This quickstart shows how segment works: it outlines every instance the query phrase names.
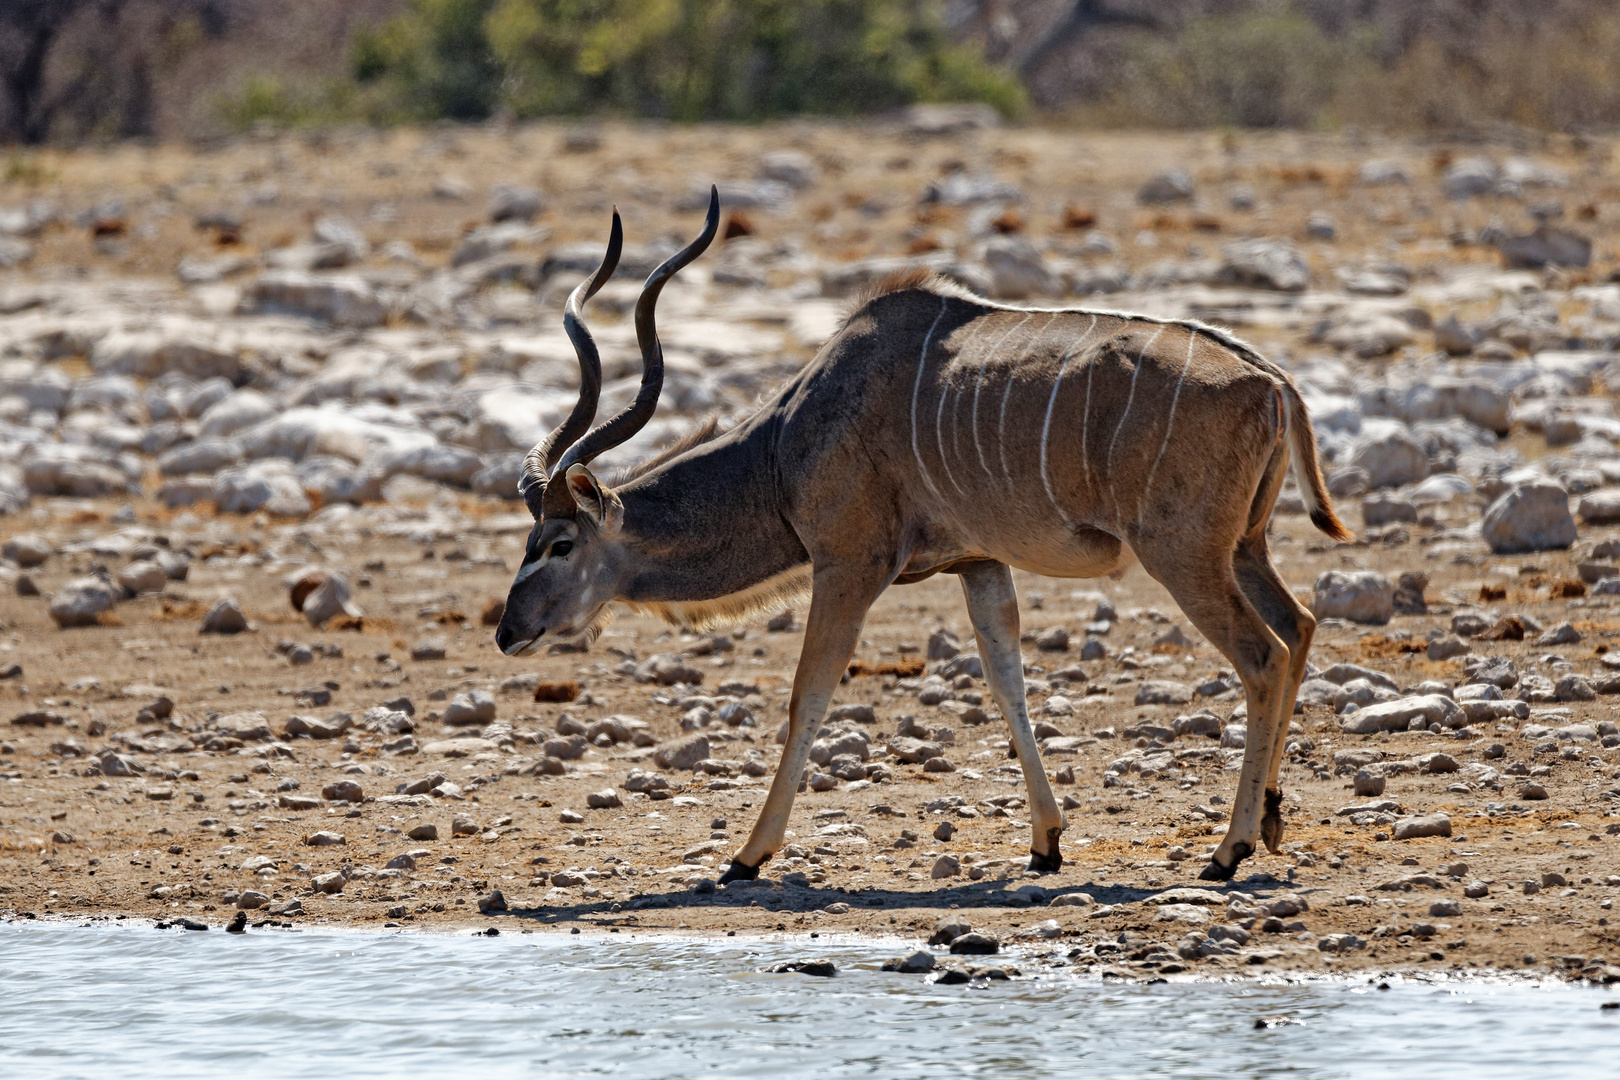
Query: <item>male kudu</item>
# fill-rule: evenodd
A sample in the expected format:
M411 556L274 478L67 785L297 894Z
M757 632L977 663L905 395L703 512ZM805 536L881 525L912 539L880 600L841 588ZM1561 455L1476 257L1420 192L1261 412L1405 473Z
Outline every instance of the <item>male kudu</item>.
M734 620L810 592L803 645L793 685L785 746L760 818L721 881L750 877L779 848L811 744L855 648L868 608L887 587L946 572L960 576L989 691L1008 724L1028 789L1033 828L1032 870L1057 871L1064 821L1042 766L1025 699L1017 604L1010 566L1054 577L1093 577L1117 571L1134 556L1239 673L1247 693L1248 737L1230 826L1201 877L1227 879L1262 839L1276 852L1283 832L1277 769L1316 621L1283 583L1268 555L1266 528L1289 462L1314 524L1333 538L1349 539L1326 494L1308 413L1290 377L1239 340L1209 326L1103 311L1025 309L995 305L926 273L898 275L871 288L807 367L750 418L723 434L709 426L610 487L590 472L589 460L639 431L655 408L663 371L653 312L664 281L704 251L716 232L719 200L712 198L703 236L651 274L634 313L645 373L635 404L587 434L600 386L599 358L580 311L616 265L621 236L617 214L604 263L569 298L564 321L582 366L581 400L566 422L529 454L521 491L536 519L495 640L511 656L545 640L595 631L614 601L690 627Z

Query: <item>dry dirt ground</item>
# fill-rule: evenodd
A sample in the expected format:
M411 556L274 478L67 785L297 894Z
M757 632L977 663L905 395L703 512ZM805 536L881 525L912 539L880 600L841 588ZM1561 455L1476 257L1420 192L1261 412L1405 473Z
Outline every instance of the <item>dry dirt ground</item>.
M1284 771L1286 853L1253 857L1231 885L1206 890L1195 879L1222 827L1240 755L1218 737L1240 702L1232 691L1168 705L1135 705L1144 678L1201 686L1226 674L1226 661L1192 633L1166 593L1137 568L1115 582L1019 578L1026 632L1068 627L1069 652L1025 644L1034 714L1057 729L1046 765L1069 809L1061 874L1027 876L1023 787L1000 723L971 709L983 683L958 679L958 700L922 705L916 681L937 628L971 641L956 582L947 577L889 591L873 611L840 704L870 704L873 748L906 730L950 728L944 772L887 759L881 779L799 794L787 848L755 883L711 886L753 822L770 776L800 633L753 623L713 637L685 635L642 618L623 617L588 651L504 658L481 617L517 567L526 522L512 504L465 496L456 504L470 525L447 533L425 507L395 506L346 527L167 510L157 503L42 499L0 532L43 534L57 551L28 573L41 596L0 596L0 909L9 917L230 921L244 891L263 893L248 922L564 931L609 926L701 934L927 934L949 912L1023 952L1141 977L1281 970L1521 970L1615 980L1620 960L1618 750L1537 751L1516 720L1442 733L1343 734L1332 707L1305 706ZM805 125L720 131L608 128L599 148L561 155L557 130L443 131L246 142L216 150L125 148L35 159L25 180L87 200L102 192L197 187L193 203L264 179L284 157L321 181L276 200L242 242L269 246L320 211L388 202L386 231L443 260L473 212L427 194L428 182L451 170L479 184L513 176L555 193L546 220L556 240L596 238L610 193L636 228L689 232L697 216L667 211L669 191L784 143L815 153L830 178L781 229L828 260L928 250L963 212L916 207L921 184L957 164L995 170L1031 192L1020 228L1059 235L1071 207L1124 236L1157 229L1156 249L1126 247L1126 262L1195 252L1227 223L1137 207L1133 184L1157 169L1195 160L1201 182L1255 187L1273 231L1297 236L1311 210L1337 210L1341 251L1397 249L1408 262L1495 262L1493 253L1450 246L1448 232L1490 216L1473 205L1417 214L1347 184L1358 162L1393 148L1343 140L1104 136L1011 130L942 141ZM1350 545L1330 545L1299 515L1274 522L1275 559L1301 595L1328 568L1428 573L1427 610L1372 628L1329 622L1318 632L1312 662L1364 664L1405 687L1462 681L1462 659L1429 661L1424 642L1460 607L1482 605L1579 630L1579 643L1538 648L1534 635L1476 645L1527 673L1600 675L1620 628L1609 598L1564 595L1590 545L1620 531L1584 528L1578 550L1501 558L1427 543L1479 513L1477 501ZM48 618L45 597L98 562L117 570L135 542L105 543L120 534L190 554L188 578L119 606L105 624L62 631ZM183 214L111 245L78 228L44 235L31 274L158 277L200 242ZM683 737L682 720L721 684L750 707L754 726L710 723L710 772L656 767L655 750ZM314 631L287 602L287 582L306 562L347 574L364 617ZM567 763L544 752L565 717L588 725L613 715L643 720L654 745L593 745ZM437 719L458 693L491 693L497 720L475 741ZM1351 821L1356 764L1382 758L1390 807ZM366 710L404 695L413 704L415 753L395 750L402 732L367 730ZM1614 721L1613 698L1531 705L1548 726ZM682 654L702 685L660 686L628 673L655 654ZM203 611L223 595L238 599L252 626L238 635L200 634ZM1445 811L1451 836L1391 840L1391 817ZM285 735L289 717L327 718L340 711L354 724L332 739ZM1246 928L1206 956L1176 947L1215 924ZM1113 607L1099 660L1078 655L1101 602ZM118 777L88 767L107 745L142 771ZM1561 142L1539 148L1579 170L1598 150ZM634 768L665 775L669 788L635 793L621 786ZM1163 730L1202 709L1214 715L1213 736ZM535 702L535 686L574 682L578 698ZM1415 161L1452 156L1447 147L1400 145ZM1613 170L1600 161L1590 193L1613 192ZM359 785L361 802L321 794L342 781ZM1151 764L1105 776L1133 748ZM436 774L444 780L424 795L399 790ZM495 889L507 910L479 911ZM272 737L237 719L256 712Z
M850 678L838 702L874 706L873 745L897 733L902 717L954 730L950 773L895 762L879 783L798 796L788 850L767 869L767 884L702 891L758 813L767 777L669 771L664 799L619 790L619 807L589 808L590 794L619 787L633 768L653 771L652 748L592 747L561 776L533 772L560 718L638 717L659 742L680 739L685 696L614 672L626 660L687 650L705 685L749 683L757 727L711 727L715 760L771 762L800 636L751 624L725 636L728 651L637 617L619 620L590 652L511 660L495 650L480 610L503 592L521 540L521 519L490 515L472 533L421 544L368 538L358 550L321 550L325 564L349 569L366 613L355 629L312 631L292 608L268 552L298 544L298 526L238 519L177 587L120 606L116 624L58 631L40 599L6 597L4 659L23 668L3 685L13 715L46 714L43 728L13 721L5 733L0 890L11 915L229 919L228 894L255 888L269 898L254 921L298 899L303 918L361 925L656 928L687 931L928 933L949 908L1006 941L1055 919L1056 946L1145 974L1185 968L1210 973L1251 964L1312 968L1583 969L1615 949L1616 848L1610 771L1541 754L1513 733L1341 735L1330 707L1308 707L1296 720L1303 736L1283 768L1287 855L1255 857L1232 886L1184 898L1164 891L1192 885L1217 832L1239 754L1204 736L1174 739L1172 765L1108 787L1103 769L1133 743L1132 728L1166 725L1195 706L1133 706L1141 674L1199 685L1225 666L1208 646L1153 646L1178 616L1167 595L1138 569L1100 589L1117 610L1105 660L1079 663L1071 716L1054 720L1079 745L1046 761L1069 808L1065 867L1057 876L1026 876L1022 784L999 723L964 724L960 705L925 706L891 674ZM1533 767L1548 798L1456 783L1455 775L1393 769L1384 796L1405 813L1448 812L1454 835L1402 841L1334 814L1357 800L1334 752L1372 749L1396 763L1443 751L1464 767L1487 760L1493 742L1506 747L1492 768ZM857 660L874 667L919 657L934 627L967 631L954 581L941 579L890 591L873 612ZM353 715L404 694L415 704L419 753L387 753L388 734L205 743L211 714L260 713L278 737L290 716ZM1428 627L1449 621L1443 602L1376 632L1331 625L1319 634L1313 662L1375 665L1404 685L1457 674L1419 652ZM1430 594L1477 594L1483 580L1506 582L1512 607L1549 623L1571 617L1598 650L1620 630L1610 611L1550 600L1536 581L1564 576L1565 554L1441 573ZM1419 562L1411 546L1325 548L1298 517L1277 525L1278 560L1296 581L1333 566ZM1173 953L1183 931L1256 913L1225 910L1233 892L1250 908L1293 897L1304 910L1270 924L1260 912L1246 947L1192 962ZM1022 579L1025 627L1080 626L1095 614L1094 583ZM435 747L453 732L432 721L446 694L489 687L512 737ZM253 628L235 636L199 634L202 609L220 592L239 597ZM72 749L110 740L146 771L129 777L90 775ZM45 592L98 557L93 551L53 559L31 575ZM535 703L526 677L580 684L581 698L566 704ZM1031 674L1074 668L1072 656L1026 645ZM398 787L437 772L460 791L392 798ZM357 783L368 801L297 800L344 779ZM1532 668L1548 650L1502 641L1492 651ZM1322 934L1356 934L1366 945L1337 954L1320 950ZM339 894L312 893L310 880L343 869L351 875ZM1561 707L1590 722L1615 715L1603 699ZM93 533L105 517L81 510L62 535ZM481 920L477 902L497 888L511 909ZM166 723L137 714L160 695L175 702ZM443 639L444 659L412 660L413 645ZM961 876L931 877L941 855L959 858ZM406 834L422 823L437 825L438 840L414 841ZM313 660L293 665L287 642L309 645ZM1207 704L1223 721L1237 703L1228 695ZM1599 659L1585 646L1564 652L1586 667ZM1463 882L1484 881L1488 895L1464 898ZM1073 893L1090 897L1087 906L1047 905ZM1431 903L1450 900L1458 913L1431 917ZM341 845L309 846L317 833L341 835ZM409 852L415 869L384 869Z

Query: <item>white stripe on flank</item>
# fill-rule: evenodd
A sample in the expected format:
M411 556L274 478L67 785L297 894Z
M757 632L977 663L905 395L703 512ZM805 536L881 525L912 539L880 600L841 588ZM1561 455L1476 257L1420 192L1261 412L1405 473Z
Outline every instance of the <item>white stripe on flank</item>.
M1013 483L1005 451L1005 422L1008 403L1014 382L1009 371L1008 384L1003 396L998 423L998 449L1003 476L1009 485ZM1026 351L1032 351L1034 346L1060 315L1068 312L1052 312L1048 321L1031 339L1030 345Z
M1142 368L1146 352L1152 345L1164 328L1161 323L1143 346L1134 369L1126 403L1115 432L1111 440L1104 469L1111 472L1113 454L1120 434L1127 421L1133 402L1138 377ZM1118 502L1116 493L1115 506Z
M931 346L934 334L945 312L948 301L947 297L941 297L941 306L925 338L919 359L919 364L914 386L911 408L911 440L914 456L918 464L923 480L936 499L940 499L940 495L921 457L917 437L917 411L918 397L928 352Z
M942 368L940 397L936 412L936 442L945 474L960 496L967 494L955 478L950 466L943 439L943 414L950 388L947 376L947 366ZM977 325L968 333L956 352L958 358L962 357L966 350L968 343L973 340L982 329L982 322L976 321ZM953 447L959 454L959 425L955 424L956 410L953 404ZM959 387L955 395L958 400L960 396Z
M1048 466L1048 451L1053 412L1065 370L1071 360L1080 350L1095 328L1097 318L1094 314L1087 330L1069 351L1065 353L1054 381L1044 417L1040 450L1040 470L1042 482L1049 500L1066 526L1071 522L1059 504L1051 485Z
M962 391L959 387L952 406L953 428L953 451L959 458L963 457L960 446L961 428L958 405ZM975 320L974 330L969 339L975 341L989 319L982 315ZM974 363L967 355L967 342L957 352L957 357L963 361L963 366ZM978 396L978 388L982 383L983 368L981 364L976 375L974 401L976 407ZM975 440L978 434L975 429Z
M975 388L971 420L975 446L981 469L987 476L991 475L985 457L982 445L981 432L978 422L979 400L988 363L982 363L979 367L979 372ZM996 357L1011 335L1024 325L1033 315L1027 314L1003 334L989 354L988 359L992 360Z
M1154 476L1165 453L1169 442L1174 418L1181 390L1188 372L1197 338L1197 334L1189 334L1189 345L1182 372L1178 378L1167 415L1164 438L1144 483L1138 495L1136 517L1139 526L1142 518L1142 505L1153 481Z
M1089 433L1089 417L1092 395L1093 378L1096 367L1096 363L1087 363L1087 371L1085 400L1082 415L1082 430L1080 436L1082 455L1082 470L1087 482L1088 492L1094 495L1096 487L1089 461L1088 443Z

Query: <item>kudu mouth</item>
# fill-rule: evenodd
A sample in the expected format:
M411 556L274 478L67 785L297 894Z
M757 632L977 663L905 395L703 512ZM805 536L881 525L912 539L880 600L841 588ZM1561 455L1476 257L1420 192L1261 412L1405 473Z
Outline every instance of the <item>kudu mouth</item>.
M497 645L506 656L516 657L524 653L537 643L546 634L543 626L536 634L524 640L511 642L503 644L497 639Z

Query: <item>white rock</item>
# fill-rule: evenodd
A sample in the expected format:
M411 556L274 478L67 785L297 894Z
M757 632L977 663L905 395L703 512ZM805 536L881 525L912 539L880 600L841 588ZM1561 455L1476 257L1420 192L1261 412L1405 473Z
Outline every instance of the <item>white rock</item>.
M1424 726L1437 723L1446 728L1462 727L1467 721L1467 715L1457 703L1441 695L1436 694L1403 698L1393 701L1369 705L1341 718L1341 730L1349 734L1371 734L1383 731L1409 731L1413 720L1422 720Z
M132 479L119 463L108 463L106 454L90 448L60 444L42 444L32 448L23 464L23 477L29 491L37 495L58 495L85 498L95 498L132 493L136 487Z
M1612 488L1593 492L1582 497L1578 506L1578 511L1583 521L1593 525L1606 525L1620 523L1620 490Z
M314 318L340 327L363 328L380 325L386 317L386 309L370 286L359 276L337 274L321 275L293 270L268 271L244 287L239 308L244 313L281 313Z
M1059 279L1046 268L1040 251L1026 238L1015 236L998 236L987 242L983 251L983 260L991 276L993 296L1003 299L1022 299L1032 296L1049 296L1061 291Z
M202 327L173 331L112 331L97 341L90 354L91 366L99 373L112 373L143 378L156 378L172 371L194 378L235 377L242 371L241 361L235 351L209 340Z
M305 597L301 610L312 627L320 627L328 620L341 613L356 618L362 617L362 610L351 601L351 589L345 577L334 572L328 572L325 580Z
M1222 263L1221 278L1237 284L1289 292L1303 291L1310 283L1309 267L1299 249L1289 241L1273 238L1229 241L1221 246Z
M25 533L10 537L0 544L0 557L16 563L23 568L28 569L41 565L51 557L54 549L48 540L36 534Z
M1485 512L1482 522L1483 537L1496 554L1505 554L1568 548L1574 543L1577 534L1576 525L1569 509L1567 491L1552 481L1531 481L1514 487L1499 497Z
M1382 313L1370 312L1356 315L1341 322L1328 333L1326 340L1332 346L1346 350L1361 358L1369 358L1387 355L1414 341L1415 333L1410 324L1395 316Z
M1428 456L1424 448L1404 426L1384 421L1377 430L1370 424L1355 444L1347 464L1366 470L1373 488L1398 487L1425 479L1430 470Z
M473 477L483 468L484 462L477 453L462 447L439 444L418 446L400 451L385 451L376 456L367 464L385 477L403 473L463 488L470 487Z
M118 581L125 591L132 596L146 593L161 592L170 578L163 568L154 562L142 560L132 563L119 573Z
M1383 625L1393 617L1394 584L1382 575L1372 571L1345 571L1333 570L1322 573L1316 581L1311 610L1319 618L1341 618L1360 623Z
M174 447L157 456L158 470L166 477L213 473L241 461L244 449L238 440L226 438L203 438Z
M765 153L759 160L757 175L762 179L783 183L796 190L803 190L813 186L819 180L819 170L808 154L794 150L781 150Z
M9 463L0 463L0 516L19 513L29 505L30 495L22 470Z
M300 485L291 463L278 459L268 459L226 469L216 476L214 484L214 500L219 510L225 513L251 513L262 509L272 514L289 517L304 517L310 513L311 505Z
M333 506L340 503L356 503L380 498L383 478L381 473L339 457L319 455L300 461L295 467L295 473L301 486L306 492L318 495L323 506Z
M199 428L203 436L228 436L273 417L280 409L265 395L250 388L238 391L210 406L199 418Z
M317 407L296 407L239 434L246 456L253 458L273 457L299 461L315 455L337 456L359 464L380 452L403 452L413 448L437 444L437 439L409 417L384 408L348 407L336 403ZM395 420L410 420L408 425Z
M96 625L99 615L114 608L119 598L118 591L112 583L100 577L91 576L75 579L67 583L52 596L49 605L49 614L60 628Z

